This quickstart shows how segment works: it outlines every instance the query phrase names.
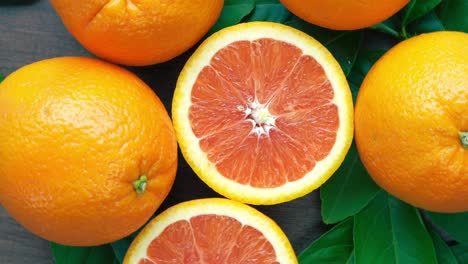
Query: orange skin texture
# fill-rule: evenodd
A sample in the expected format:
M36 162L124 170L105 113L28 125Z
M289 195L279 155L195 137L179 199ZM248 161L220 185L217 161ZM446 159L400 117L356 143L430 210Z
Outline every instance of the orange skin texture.
M172 186L177 168L177 144L171 121L165 108L153 91L135 75L119 67L93 59L72 57L65 57L41 61L24 67L7 77L0 85L0 203L16 220L36 235L61 244L80 246L98 245L117 240L134 232L148 220L166 197ZM146 175L148 179L146 191L138 195L131 184L142 175Z
M468 150L463 147L458 133L468 131L468 48L468 34L457 32L437 32L414 37L399 44L386 53L371 69L364 81L358 95L355 113L355 136L359 153L365 166L374 180L384 189L395 196L415 206L432 211L450 213L468 211Z
M353 30L368 27L379 23L389 18L409 3L409 0L392 0L388 1L364 0L303 0L280 0L291 12L303 19L313 24L323 27L336 30Z
M224 2L223 0L164 0L160 1L146 0L89 0L85 1L67 0L51 0L52 5L60 16L68 31L87 49L94 54L109 61L126 65L141 66L165 62L181 54L193 46L204 36L217 20L221 12Z

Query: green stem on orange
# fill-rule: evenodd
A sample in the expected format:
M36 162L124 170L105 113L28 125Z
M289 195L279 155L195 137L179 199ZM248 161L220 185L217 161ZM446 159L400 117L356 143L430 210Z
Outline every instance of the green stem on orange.
M136 180L132 183L133 186L137 194L143 194L145 192L147 185L147 177L146 175L142 175Z
M468 149L468 132L461 132L460 131L459 136L461 143L465 149Z

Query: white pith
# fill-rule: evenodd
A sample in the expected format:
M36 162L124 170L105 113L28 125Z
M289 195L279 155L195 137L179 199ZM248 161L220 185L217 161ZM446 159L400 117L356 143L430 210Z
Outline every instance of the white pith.
M260 103L257 98L253 99L250 97L246 106L239 105L237 110L244 112L246 120L251 122L253 127L251 133L255 133L258 136L264 135L269 136L270 130L276 127L275 121L276 117L272 115L268 109L268 104L264 103L264 104Z

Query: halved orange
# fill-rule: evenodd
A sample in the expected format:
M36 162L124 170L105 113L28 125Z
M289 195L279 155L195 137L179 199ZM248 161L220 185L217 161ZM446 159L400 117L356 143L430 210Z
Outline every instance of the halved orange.
M342 162L351 144L353 133L353 107L351 93L344 74L338 63L327 49L309 35L287 26L269 22L252 22L237 25L224 29L212 35L198 48L186 64L179 77L174 95L172 112L177 136L183 155L196 174L215 191L229 198L251 204L273 204L288 201L304 195L317 188L330 177Z
M226 199L218 198L210 198L183 202L168 209L155 218L141 231L128 250L123 263L128 264L179 263L195 264L199 263L212 264L228 263L233 264L249 263L264 264L297 264L297 259L290 243L284 233L275 222L255 209L241 203Z

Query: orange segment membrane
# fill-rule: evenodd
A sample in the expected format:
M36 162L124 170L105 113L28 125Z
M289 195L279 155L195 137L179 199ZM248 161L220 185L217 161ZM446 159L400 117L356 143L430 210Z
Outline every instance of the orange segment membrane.
M211 215L201 215L193 217L189 220L181 220L174 223L165 228L161 234L151 242L147 250L147 257L139 261L139 264L185 263L188 264L214 264L225 263L238 264L247 263L270 264L280 264L276 260L276 255L270 242L265 238L261 232L251 226L243 225L235 219L227 216Z
M222 175L241 184L261 188L277 187L302 178L315 167L316 163L326 158L335 143L339 122L338 107L333 103L334 91L321 65L311 56L303 54L299 48L287 42L264 38L253 41L237 41L223 48L216 53L208 65L203 68L194 84L191 96L192 104L189 111L189 117L194 135L200 139L200 147Z

